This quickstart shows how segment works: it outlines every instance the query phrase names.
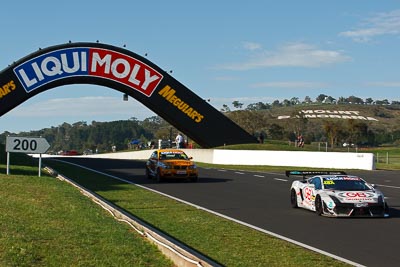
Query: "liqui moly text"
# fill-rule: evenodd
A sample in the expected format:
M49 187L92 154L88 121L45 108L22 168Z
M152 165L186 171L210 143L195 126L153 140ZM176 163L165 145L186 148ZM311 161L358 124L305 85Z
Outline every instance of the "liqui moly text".
M76 47L57 50L45 54L29 60L17 66L14 71L24 88L28 93L50 82L64 78L80 76L90 76L99 77L112 80L130 87L150 97L162 79L164 78L160 73L146 64L133 57L114 51L106 49L85 47Z

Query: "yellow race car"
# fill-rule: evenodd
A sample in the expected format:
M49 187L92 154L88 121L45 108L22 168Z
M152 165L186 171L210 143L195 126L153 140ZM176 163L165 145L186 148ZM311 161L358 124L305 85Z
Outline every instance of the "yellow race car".
M153 152L149 158L146 163L146 176L149 178L155 178L158 183L169 178L174 179L187 179L193 182L198 182L198 171L197 167L192 160L192 157L187 156L184 151L176 149L160 149Z

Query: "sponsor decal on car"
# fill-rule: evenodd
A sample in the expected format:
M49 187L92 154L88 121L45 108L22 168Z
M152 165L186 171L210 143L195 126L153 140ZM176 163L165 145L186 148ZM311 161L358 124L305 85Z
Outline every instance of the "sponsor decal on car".
M160 154L182 154L185 152L181 151L162 151L164 152L160 152Z
M354 177L344 176L340 176L338 177L324 177L324 184L326 180L327 181L333 181L338 180L336 181L342 180L346 180L357 181L362 180L358 177Z
M125 85L149 97L150 97L163 77L159 72L137 59L121 53L112 50L106 49L86 47L75 47L56 50L28 60L17 66L13 70L27 93L31 92L50 82L65 78L79 76L91 76L105 78Z
M347 200L356 201L373 201L373 197L376 195L370 192L341 192L337 194L339 195L338 196Z
M304 190L304 197L305 199L310 201L313 200L314 200L313 191L314 190L308 187L305 187Z

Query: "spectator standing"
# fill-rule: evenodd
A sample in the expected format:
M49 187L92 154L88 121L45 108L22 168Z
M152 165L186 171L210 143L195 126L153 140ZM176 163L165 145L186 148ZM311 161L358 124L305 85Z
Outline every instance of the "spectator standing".
M175 140L176 144L176 146L179 150L179 148L184 148L184 139L181 133L177 133L179 134L177 135Z
M264 138L265 138L263 133L260 133L259 137L259 141L262 145L264 142Z
M299 147L303 148L304 146L304 139L302 135L300 133L297 138L297 143L298 147Z

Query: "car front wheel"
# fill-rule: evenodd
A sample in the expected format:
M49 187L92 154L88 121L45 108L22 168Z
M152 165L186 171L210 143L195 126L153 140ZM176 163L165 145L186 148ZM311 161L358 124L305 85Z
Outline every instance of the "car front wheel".
M156 181L158 182L162 182L163 180L163 179L160 173L160 170L157 170L156 175Z
M151 177L149 169L146 167L146 177L149 179L151 179Z
M315 204L316 214L319 216L323 214L323 205L321 197L318 195L317 195L315 200Z

